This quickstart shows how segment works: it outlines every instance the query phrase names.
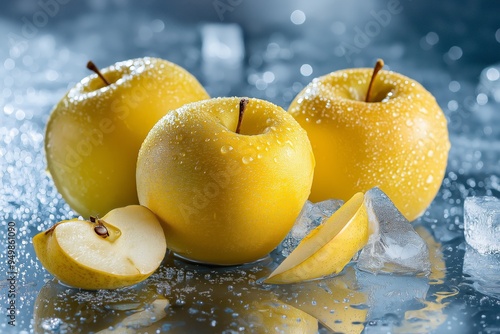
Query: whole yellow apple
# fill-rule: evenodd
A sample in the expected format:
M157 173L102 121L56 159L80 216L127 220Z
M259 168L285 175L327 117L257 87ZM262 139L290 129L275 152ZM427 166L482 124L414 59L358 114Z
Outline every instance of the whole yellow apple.
M395 72L382 70L378 75L372 69L362 68L337 71L315 79L299 93L289 107L289 111L307 132L312 145L316 161L315 174L310 198L313 202L333 198L347 200L357 192L365 192L378 185L391 199L410 222L420 216L433 200L441 184L445 172L450 144L445 116L432 95L423 86L411 79ZM372 73L374 78L371 93L367 93Z
M256 99L242 99L234 97L213 99L189 104L169 113L156 124L148 135L140 149L137 166L137 188L140 203L153 211L161 219L169 247L178 255L194 261L222 265L240 264L257 260L266 255L277 246L290 230L309 194L313 176L314 156L306 133L291 115L272 103Z
M112 210L101 219L92 218L88 221L73 219L60 222L48 230L37 234L33 239L33 244L37 257L45 268L60 281L69 286L91 290L100 289L112 289L136 284L150 276L160 265L165 255L166 249L166 243L161 226L156 216L148 209L139 205L133 205Z
M154 58L140 58L117 63L98 72L101 77L94 74L85 78L70 90L54 108L48 122L45 139L45 147L48 169L58 190L72 209L82 216L103 215L114 208L132 204L138 204L135 179L135 171L138 151L142 142L153 125L169 111L189 102L197 101L209 98L202 86L192 75L182 68L165 60Z

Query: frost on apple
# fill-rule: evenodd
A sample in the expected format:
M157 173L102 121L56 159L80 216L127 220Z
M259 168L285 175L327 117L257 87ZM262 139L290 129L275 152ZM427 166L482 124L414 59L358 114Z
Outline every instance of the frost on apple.
M406 275L426 275L430 273L430 267L429 252L425 241L416 233L411 224L399 211L394 205L387 195L378 188L374 188L365 193L365 204L367 208L369 222L372 233L367 244L360 253L357 265L359 269L376 274L383 273L390 273Z
M344 204L344 201L340 200L329 199L321 202L313 203L307 200L293 227L289 233L278 248L281 254L286 257L294 250L305 236L315 228L320 225Z

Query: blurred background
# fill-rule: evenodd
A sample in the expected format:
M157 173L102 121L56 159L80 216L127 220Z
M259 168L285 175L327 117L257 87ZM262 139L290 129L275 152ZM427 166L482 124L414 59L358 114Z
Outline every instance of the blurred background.
M147 56L161 57L183 66L199 79L211 96L248 96L270 100L286 109L297 93L315 77L347 67L372 67L377 58L384 58L387 68L411 77L422 83L435 97L447 116L452 148L443 186L431 208L419 221L443 247L444 255L449 270L448 285L461 290L453 304L454 314L466 319L465 331L500 327L498 316L499 299L486 299L473 288L461 288L471 278L462 274L465 247L463 243L463 198L472 195L500 195L500 2L469 0L452 1L368 0L335 1L263 0L148 0L139 2L128 0L21 0L1 2L0 7L0 215L4 227L9 220L18 222L20 284L19 307L25 310L18 329L29 330L34 299L48 277L34 258L29 237L60 220L73 215L45 173L43 146L44 128L51 109L74 84L90 73L84 66L90 58L101 68L125 59ZM460 332L460 326L449 323L440 329Z

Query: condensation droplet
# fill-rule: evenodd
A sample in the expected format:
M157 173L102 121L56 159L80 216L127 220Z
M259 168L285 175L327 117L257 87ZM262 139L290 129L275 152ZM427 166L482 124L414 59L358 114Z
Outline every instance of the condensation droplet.
M243 156L242 161L244 164L248 164L254 160L253 157L244 157Z
M222 146L221 149L221 153L224 154L225 154L233 150L233 147L229 145L227 146Z

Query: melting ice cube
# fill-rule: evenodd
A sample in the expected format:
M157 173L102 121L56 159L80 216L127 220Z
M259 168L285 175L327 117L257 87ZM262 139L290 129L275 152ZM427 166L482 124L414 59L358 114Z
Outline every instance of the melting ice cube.
M475 249L468 245L465 252L463 267L463 272L471 277L472 282L473 280L472 286L478 291L486 295L492 296L500 299L500 254L480 254Z
M298 245L303 238L312 230L321 224L343 205L344 201L330 199L322 202L314 203L307 200L292 229L278 248L283 256L288 256Z
M465 239L469 245L476 249L479 253L486 254L500 254L500 200L494 197L488 196L482 197L469 197L465 199L464 206L464 229Z
M387 195L378 188L374 188L365 193L365 204L367 208L370 227L372 232L368 242L359 255L357 266L361 270L367 271L375 274L382 273L409 274L426 274L430 273L430 267L429 252L426 243L415 231L410 223L399 211L394 205Z

